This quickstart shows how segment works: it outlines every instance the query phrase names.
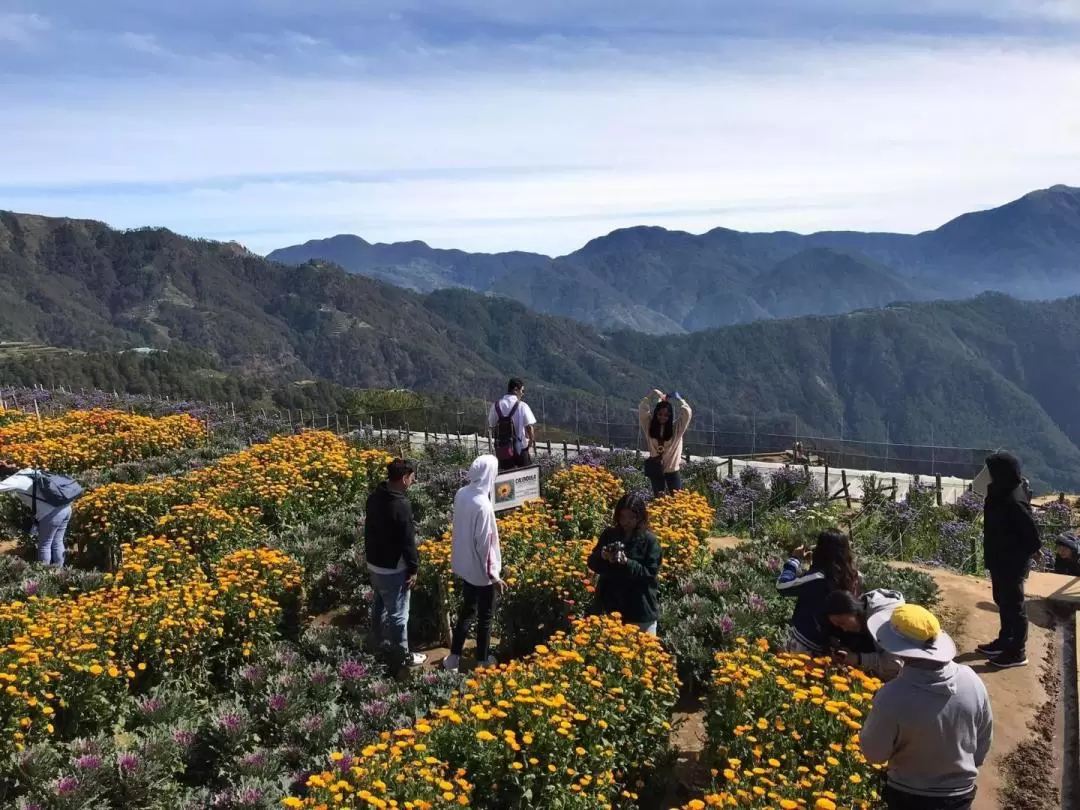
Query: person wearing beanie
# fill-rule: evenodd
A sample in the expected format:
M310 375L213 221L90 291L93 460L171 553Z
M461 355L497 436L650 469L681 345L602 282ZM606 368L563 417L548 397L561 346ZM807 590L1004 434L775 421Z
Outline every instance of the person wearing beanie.
M899 676L877 691L859 738L863 755L871 764L888 763L884 800L888 810L970 810L975 797L977 775L991 748L993 736L993 717L988 693L980 678L970 667L955 662L956 647L935 616L920 605L902 604L889 611L880 611L867 619L867 627L881 649L904 662Z
M993 599L999 610L1000 630L996 640L978 646L977 651L989 657L991 666L1000 669L1027 665L1026 646L1028 631L1024 589L1030 570L1032 557L1040 551L1041 539L1024 486L1019 460L1007 453L996 453L987 458L986 465L990 478L984 503L984 562L991 578Z
M859 597L848 591L840 590L834 591L826 598L823 609L825 620L823 624L831 651L837 663L856 667L866 673L887 681L897 676L900 670L899 661L879 648L868 628L868 619L881 611L890 611L905 602L903 594L894 590L876 589L868 592Z
M1054 573L1072 576L1080 576L1080 537L1072 531L1060 534L1056 540L1056 555L1053 569Z

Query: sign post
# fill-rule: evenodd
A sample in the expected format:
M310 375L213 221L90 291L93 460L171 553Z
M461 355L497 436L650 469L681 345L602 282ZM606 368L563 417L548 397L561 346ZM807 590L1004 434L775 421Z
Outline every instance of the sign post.
M531 466L506 472L498 475L495 480L494 493L494 508L496 512L500 512L519 507L530 501L540 499L540 471L539 466Z

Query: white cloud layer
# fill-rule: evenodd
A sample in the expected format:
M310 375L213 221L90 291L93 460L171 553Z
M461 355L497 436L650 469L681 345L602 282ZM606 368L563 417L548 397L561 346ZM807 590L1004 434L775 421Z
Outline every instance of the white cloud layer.
M1000 204L1035 188L1080 180L1080 48L1069 42L913 36L811 41L789 36L717 39L714 54L695 48L630 47L614 40L543 37L504 40L497 57L466 38L451 45L420 40L394 57L415 56L415 70L371 70L372 55L340 47L311 31L285 26L263 38L278 48L262 67L253 56L207 51L194 58L162 31L143 28L99 34L145 62L139 70L66 75L31 84L0 72L5 118L0 131L0 208L101 219L119 227L163 224L180 232L241 241L259 251L346 231L379 241L424 239L436 245L477 250L527 249L562 254L615 227L648 223L698 231L720 226L757 230L878 229L913 231L931 228L964 211ZM993 19L1080 20L1080 4L1071 0L1035 3L994 0L979 5ZM0 38L27 46L61 27L43 15L0 15ZM484 20L525 25L537 22L530 6L477 0L466 5ZM590 25L633 25L639 5L592 1ZM966 0L932 0L920 12L945 17L973 9ZM365 13L408 14L422 5L378 0ZM867 7L852 0L830 0L832 13ZM545 3L546 13L571 15L572 3ZM213 67L216 76L190 73L192 59ZM68 36L87 41L87 30L68 27ZM464 5L424 0L426 9ZM791 7L795 0L769 0L771 8ZM300 70L305 58L320 69Z

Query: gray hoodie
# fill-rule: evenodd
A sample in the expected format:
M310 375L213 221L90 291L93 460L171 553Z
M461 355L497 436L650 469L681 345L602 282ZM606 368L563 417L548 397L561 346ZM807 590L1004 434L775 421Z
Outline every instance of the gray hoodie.
M947 797L967 794L974 789L978 771L990 749L993 733L993 718L988 694L980 678L970 667L951 662L935 669L928 669L907 663L897 679L883 686L877 693L860 737L863 754L872 763L888 762L888 783L898 791L928 797Z

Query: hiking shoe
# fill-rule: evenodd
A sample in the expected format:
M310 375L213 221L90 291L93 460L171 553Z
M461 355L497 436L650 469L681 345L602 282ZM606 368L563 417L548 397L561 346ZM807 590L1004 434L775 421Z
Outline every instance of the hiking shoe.
M989 657L998 656L1004 652L1004 646L1003 642L999 640L994 641L986 644L981 644L976 647L977 652Z
M458 671L460 664L460 656L452 654L448 654L442 661L442 669L449 671Z
M1025 653L1021 652L1003 652L990 659L989 665L999 669L1014 668L1028 665L1028 660Z
M422 653L410 653L406 659L406 665L410 667L419 667L424 665L427 661L427 656Z

